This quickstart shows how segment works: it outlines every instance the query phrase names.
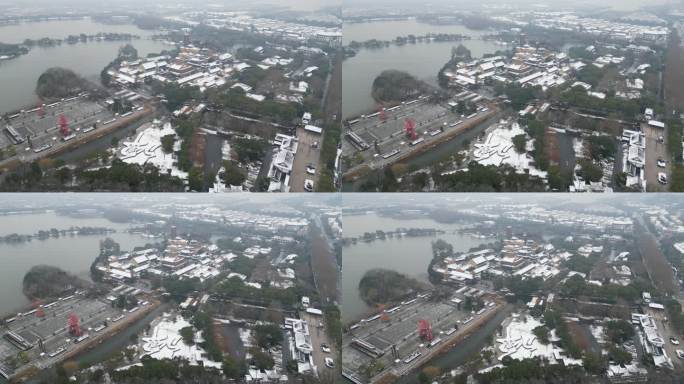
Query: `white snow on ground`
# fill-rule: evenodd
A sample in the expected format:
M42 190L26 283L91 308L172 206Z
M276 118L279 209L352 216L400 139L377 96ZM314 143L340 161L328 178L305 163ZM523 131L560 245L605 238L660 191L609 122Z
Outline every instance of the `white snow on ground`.
M525 132L517 123L513 123L509 128L507 123L501 122L498 127L490 132L483 143L478 143L474 144L475 149L473 153L474 160L485 166L490 165L499 166L505 164L511 165L516 169L518 173L523 173L529 169L530 175L546 178L548 173L537 169L531 165L533 159L526 153L521 154L516 151L512 142L512 138Z
M601 325L590 325L590 330L592 334L596 340L598 344L605 344L606 342L604 335L604 327Z
M573 148L575 155L576 158L583 158L584 156L584 149L583 142L582 138L577 138L573 137L572 142L573 140Z
M239 328L239 335L242 342L245 348L247 349L253 346L252 341L252 333L251 329L243 328Z
M505 356L509 356L514 359L521 360L529 358L540 357L547 359L552 364L562 361L567 365L582 365L581 360L569 358L563 355L563 350L554 346L551 342L545 345L540 342L533 333L533 329L543 324L531 316L514 314L511 321L505 329L504 333L504 337L495 340L500 344L498 348L501 353L498 360L502 360ZM549 334L552 341L556 339L554 330Z
M176 134L170 123L166 123L160 128L157 121L143 125L144 129L138 133L136 137L132 140L124 141L118 153L118 157L123 161L130 164L136 164L140 165L151 164L157 167L162 172L166 172L170 169L172 175L187 180L188 174L174 166L174 157L173 153L166 154L162 149L161 140L163 136ZM177 140L174 147L174 151L178 149L181 141Z
M222 159L225 160L230 160L232 159L231 152L231 147L230 143L226 140L224 140L222 146L221 150L222 154Z
M180 315L173 315L165 313L159 323L157 323L151 331L151 335L143 338L142 348L145 354L157 359L170 359L179 358L187 361L192 365L198 365L201 360L204 365L220 369L223 363L213 361L208 358L203 356L204 352L197 344L203 341L199 333L195 333L195 344L191 345L185 344L180 334L180 330L185 327L192 325Z

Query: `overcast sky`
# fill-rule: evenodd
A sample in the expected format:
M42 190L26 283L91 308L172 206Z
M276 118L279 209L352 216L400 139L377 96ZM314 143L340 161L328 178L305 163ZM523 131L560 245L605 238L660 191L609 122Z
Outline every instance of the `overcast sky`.
M289 0L285 1L273 0L252 0L248 1L240 0L131 0L109 0L105 1L99 0L0 0L0 9L7 7L25 7L29 8L44 7L87 7L90 9L101 7L102 8L110 8L118 5L125 6L129 5L146 6L156 5L171 8L178 5L196 4L200 7L205 7L209 8L218 5L234 7L240 9L256 6L266 8L280 8L287 7L292 9L310 11L328 7L340 6L342 0ZM130 11L137 11L139 8L132 7Z
M131 11L137 11L153 6L167 8L172 8L181 4L191 4L196 5L198 9L205 8L210 9L218 5L232 7L236 9L250 8L255 6L268 9L281 9L286 7L294 10L311 11L330 7L369 8L390 7L395 6L404 10L411 9L418 11L434 11L441 6L451 9L460 7L464 9L470 9L503 4L516 7L557 10L570 8L586 10L606 8L611 8L622 11L629 11L636 10L644 6L650 6L666 4L676 4L681 5L684 0L530 0L428 0L424 1L414 0L262 0L150 0L0 0L0 8L23 7L31 8L44 7L81 7L91 9L111 9L118 6L131 7Z
M428 0L432 4L442 4L445 6L455 6L462 5L469 8L475 5L487 5L506 4L518 6L527 6L541 8L546 7L553 9L572 7L578 7L588 9L602 7L610 7L619 10L635 10L645 6L661 5L670 3L677 4L681 4L682 0L575 0L571 1L565 0L480 0L476 2L469 0ZM426 6L424 1L406 0L375 0L371 2L364 0L343 0L343 6L373 7L381 5L396 5L404 7L416 6L417 10L435 9Z

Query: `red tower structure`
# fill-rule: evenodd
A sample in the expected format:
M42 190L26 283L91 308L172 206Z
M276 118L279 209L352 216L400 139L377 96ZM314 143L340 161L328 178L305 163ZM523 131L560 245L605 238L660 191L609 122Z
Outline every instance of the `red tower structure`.
M406 118L405 121L404 128L407 135L409 137L413 140L417 139L417 135L415 129L415 122L414 120L410 118Z
M41 300L37 299L32 302L32 304L33 308L37 310L36 311L35 313L37 317L41 317L41 318L45 316L45 313L43 309L43 304Z
M418 330L419 336L420 338L429 342L432 341L433 337L431 325L429 321L425 319L420 319L418 325Z
M68 317L68 327L69 333L73 336L81 336L82 332L80 325L80 321L79 319L75 314L71 313Z
M44 104L41 104L37 112L39 117L42 118L46 115L45 114Z
M59 114L59 125L60 131L63 136L67 136L70 132L68 122L66 118L63 114Z
M387 118L386 112L384 107L382 106L380 106L378 107L379 117L382 122L385 122Z

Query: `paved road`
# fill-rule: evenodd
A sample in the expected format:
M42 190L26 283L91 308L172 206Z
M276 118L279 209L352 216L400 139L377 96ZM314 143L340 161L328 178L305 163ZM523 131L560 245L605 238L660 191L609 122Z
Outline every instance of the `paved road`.
M684 368L684 360L677 357L676 350L679 349L684 349L683 344L675 345L670 342L670 338L674 337L679 340L680 343L684 342L678 334L678 332L672 329L666 315L665 311L659 310L646 309L646 313L652 316L655 320L657 324L658 330L661 335L665 340L664 348L668 357L672 360L672 362L676 369L680 369Z
M667 152L666 142L667 138L667 131L662 129L651 127L644 123L642 123L642 131L644 132L646 141L646 164L645 168L647 183L647 191L653 191L662 192L668 190L668 186L660 183L657 178L659 172L665 172L669 180L671 175L670 166L670 157ZM659 158L666 160L667 164L666 168L661 168L656 165ZM660 142L658 138L662 136L666 141Z
M333 373L338 370L340 363L337 358L338 354L333 345L330 341L326 331L322 316L313 315L303 311L300 313L300 317L308 323L311 337L311 342L313 349L313 357L319 377L323 383L331 382L326 379L334 377ZM335 363L335 368L333 369L326 366L324 360L327 356L333 359ZM322 352L321 347L322 344L326 344L332 349L331 353L326 353Z
M309 179L314 180L314 187L315 187L320 169L319 163L320 153L321 135L313 132L307 131L302 127L297 127L297 136L299 140L299 144L297 152L294 159L293 168L290 181L290 192L304 192L304 180ZM306 173L306 168L308 164L313 164L316 169L316 175L311 175ZM313 144L318 141L318 148L314 148Z

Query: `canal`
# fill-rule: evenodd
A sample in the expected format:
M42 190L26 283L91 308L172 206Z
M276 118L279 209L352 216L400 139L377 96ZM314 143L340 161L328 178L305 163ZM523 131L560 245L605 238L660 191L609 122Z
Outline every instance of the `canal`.
M446 142L440 143L402 162L408 166L418 169L428 167L436 162L442 161L464 149L468 149L468 145L478 139L483 135L486 129L496 122L503 116L501 112L494 115L494 116L479 124L475 127L454 137ZM362 177L354 181L346 181L342 183L342 192L354 192L366 179Z
M498 331L498 328L505 319L512 311L514 307L509 303L481 328L472 333L471 335L447 352L431 360L428 365L439 367L442 372L445 372L457 368L470 360L475 354L480 352L484 347L490 344L492 335ZM395 382L398 384L413 384L419 382L420 369L402 377Z

